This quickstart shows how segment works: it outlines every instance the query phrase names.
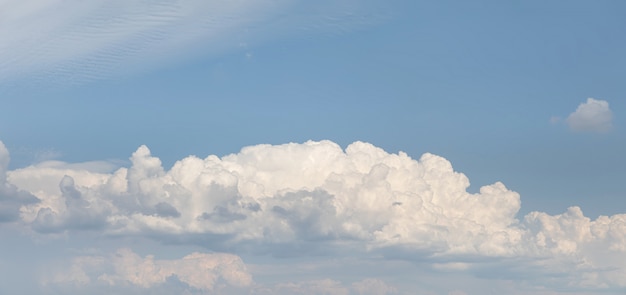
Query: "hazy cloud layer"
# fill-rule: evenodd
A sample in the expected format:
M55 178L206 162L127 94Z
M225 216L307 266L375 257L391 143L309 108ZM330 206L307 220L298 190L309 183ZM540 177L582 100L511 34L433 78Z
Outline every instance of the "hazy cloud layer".
M336 280L328 279L316 280L297 282L283 283L275 285L269 288L260 287L254 290L256 294L311 294L344 295L348 295L352 294L357 295L375 295L397 294L397 290L380 279L369 278L348 285Z
M142 257L128 249L124 248L111 255L105 256L80 256L73 259L70 264L59 270L51 271L44 280L44 285L50 285L57 288L64 287L70 290L90 289L96 287L103 287L107 288L116 287L137 287L144 290L155 290L172 283L177 282L184 285L184 290L215 291L230 287L240 288L249 287L252 283L252 279L241 259L236 255L221 253L193 253L177 260L159 260L151 256Z
M626 289L626 214L602 216L595 220L585 217L577 206L557 216L535 211L520 219L515 216L520 208L520 196L500 183L484 186L475 194L468 193L469 181L465 175L454 171L450 162L436 155L424 154L417 161L404 153L390 154L368 143L356 142L343 149L331 141L309 142L301 144L260 145L243 148L239 153L221 157L212 155L203 159L193 156L180 160L168 172L163 168L160 160L152 155L147 147L141 146L131 157L132 166L108 173L89 171L88 166L54 165L43 164L7 172L8 183L39 197L40 203L21 205L19 222L26 228L41 234L89 231L112 236L141 236L164 242L197 244L212 250L246 253L270 253L277 256L300 256L313 254L374 255L422 263L437 271L474 273L481 276L527 279L550 288Z
M57 80L71 83L120 75L139 70L148 66L153 67L191 58L200 55L209 55L232 49L245 50L249 43L254 43L265 38L292 33L308 33L328 30L340 31L371 22L377 10L367 8L377 1L316 1L313 5L306 1L266 0L254 0L218 1L214 0L156 1L142 2L117 0L71 1L2 0L0 7L0 81L23 77L30 77L29 82L35 81L34 77L45 79L47 83ZM362 14L364 9L370 12L367 18Z
M566 121L570 129L574 131L587 132L595 132L604 133L610 131L612 127L612 120L613 116L607 101L588 98L586 102L579 105L575 112L571 113L567 118Z
M262 284L253 281L253 277L240 257L232 254L220 253L193 253L180 259L162 260L150 255L142 257L126 247L109 254L77 256L67 263L46 269L42 284L49 294L60 294L64 292L72 294L110 292L118 294L283 294L328 294L347 295L351 294L366 295L398 294L396 288L377 278L368 278L352 282L343 282L331 279L326 279L299 281L291 281L286 277L282 283L270 284Z

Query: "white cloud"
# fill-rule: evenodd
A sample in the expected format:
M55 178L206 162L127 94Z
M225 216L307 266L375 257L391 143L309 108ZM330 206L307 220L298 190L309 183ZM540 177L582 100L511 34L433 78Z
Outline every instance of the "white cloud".
M50 270L45 276L43 285L68 285L78 288L88 288L96 286L134 286L146 289L156 289L165 284L170 280L175 279L185 284L187 288L206 291L213 291L219 287L236 287L240 288L249 287L253 282L241 258L235 255L223 253L193 253L180 259L168 260L159 260L152 256L141 257L128 248L122 248L112 255L102 256L81 256L73 258L70 264L65 266L59 270Z
M612 127L612 112L607 101L588 98L586 103L580 104L576 110L567 117L566 121L570 129L574 131L589 132L598 132L602 133L610 131Z
M22 188L36 191L44 203L24 208L22 217L40 231L39 224L69 230L80 213L92 218L79 224L99 224L107 218L107 233L124 235L137 234L147 230L167 236L172 234L193 236L198 233L223 236L213 244L252 243L262 246L283 245L287 247L303 241L362 241L370 250L408 244L414 248L442 247L441 252L452 254L513 255L511 248L521 238L522 230L509 226L516 222L514 217L520 206L519 196L499 183L482 188L478 196L465 192L470 183L464 175L453 171L449 161L427 153L417 162L404 154L392 155L367 143L355 142L344 151L331 141L275 146L262 145L244 148L240 153L222 158L210 156L203 160L195 157L189 157L177 162L170 171L164 171L158 158L152 156L147 147L142 146L131 156L132 166L109 174L80 171L33 166L11 172L11 180ZM46 187L38 187L30 181L34 175L42 179L37 183L49 183ZM158 214L160 207L175 213L170 217ZM406 227L412 223L424 225L417 227ZM489 239L493 234L500 238Z
M397 294L398 290L380 278L368 278L351 282L327 278L308 280L293 280L285 276L279 283L269 283L255 282L252 274L239 256L225 253L193 253L178 259L157 259L154 255L141 256L127 248L121 248L113 253L76 256L65 262L44 268L41 281L42 288L53 294L79 294L97 292L112 292L116 294L283 294L302 294L371 295Z
M270 253L277 256L303 256L311 254L372 255L427 264L433 271L491 273L500 277L516 278L520 281L531 278L534 283L553 288L567 287L597 289L626 288L626 214L602 216L595 220L585 217L577 206L558 216L534 211L520 220L516 218L521 202L518 194L497 183L480 188L479 193L468 193L469 181L465 175L454 171L450 162L436 155L424 154L417 161L404 153L390 154L370 144L356 142L343 149L331 141L309 142L301 144L260 145L243 148L239 153L221 157L212 155L202 159L192 156L181 159L168 172L144 145L131 156L132 166L111 172L84 170L88 166L58 164L34 166L7 172L7 180L11 184L38 197L41 203L20 205L20 222L26 228L42 234L53 232L71 234L78 231L90 231L115 236L148 237L157 241L196 244L209 249L242 253ZM337 292L350 288L343 285Z
M25 205L39 202L38 199L29 193L20 190L14 185L8 182L7 181L7 173L10 160L9 153L4 144L0 141L0 223L13 221L19 218L19 210Z
M119 0L70 1L4 0L0 2L0 41L0 81L29 76L29 83L36 81L35 77L48 81L78 82L121 75L156 65L162 65L200 55L211 55L271 36L312 31L338 30L363 25L365 18L360 17L360 11L370 4L347 1L316 1L314 5L301 1L271 0L201 1L197 0L136 2ZM376 15L377 11L372 9L369 17Z

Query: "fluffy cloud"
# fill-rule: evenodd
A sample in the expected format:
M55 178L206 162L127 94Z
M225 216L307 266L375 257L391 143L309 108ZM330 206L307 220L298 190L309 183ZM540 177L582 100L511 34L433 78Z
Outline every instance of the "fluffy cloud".
M100 292L122 294L291 294L302 294L371 295L397 294L396 288L377 278L368 278L350 283L327 278L314 280L294 281L284 278L285 283L265 284L254 282L251 273L238 255L222 253L193 253L180 259L161 260L151 255L143 257L127 248L122 248L110 254L76 256L64 264L45 268L42 285L48 294L72 294Z
M0 0L0 41L0 58L3 70L0 74L0 81L22 76L30 76L29 82L37 81L31 76L42 77L47 80L73 82L109 77L113 72L117 75L153 64L162 64L200 54L213 54L230 49L244 50L248 43L257 42L266 35L287 34L285 28L301 33L311 30L342 29L363 25L364 21L359 12L367 4L344 1L316 1L313 8L307 1L264 0L210 1L187 0L174 2L164 1L137 2L118 0L71 1Z
M590 132L601 132L599 133L608 132L612 127L612 112L607 101L588 98L586 102L579 105L575 112L571 113L566 120L567 123L571 130L575 131Z
M206 291L216 291L216 288L235 287L241 288L251 286L252 279L240 257L231 254L219 253L208 254L204 253L193 253L177 260L158 260L151 256L142 257L127 248L117 250L115 254L107 256L85 256L75 257L68 266L60 270L51 271L44 280L44 285L69 285L75 288L99 286L131 286L149 289L161 286L171 281L176 280L186 285L186 289Z
M44 169L35 166L11 172L11 178L16 185L35 192L43 200L42 204L24 207L23 218L38 232L83 229L100 226L109 234L132 235L148 232L163 236L176 235L191 239L199 235L221 237L212 243L215 248L251 243L259 247L281 245L302 247L342 241L359 241L355 246L365 245L370 249L402 246L433 249L446 254L477 254L494 256L513 255L513 247L520 239L523 231L510 225L516 224L515 215L520 206L519 196L499 183L484 187L475 195L467 193L468 179L462 174L453 171L451 164L443 158L427 153L417 162L404 153L390 154L369 144L357 142L347 147L345 153L337 144L327 141L275 146L263 145L244 148L240 153L220 158L211 155L205 159L189 157L177 162L169 172L164 170L159 159L151 155L147 147L142 146L131 156L131 168L122 168L111 174ZM40 176L42 184L59 181L59 185L33 188L32 175Z
M7 172L10 159L9 153L4 144L0 141L0 223L4 222L13 221L19 218L19 211L22 206L29 204L35 203L39 201L36 197L26 192L19 190L12 184L7 182Z
M626 261L626 213L612 216L601 216L593 221L583 215L579 207L571 207L565 213L553 216L540 212L532 212L525 217L525 225L529 228L525 241L534 257L541 258L532 263L533 268L549 277L558 274L566 276L567 287L576 288L602 288L615 287L626 289L626 270L624 266ZM563 282L555 281L551 283L546 281L545 284L562 284Z
M520 196L500 183L484 186L476 194L468 193L469 181L465 175L454 171L449 161L436 155L424 154L417 161L404 153L390 154L370 144L356 142L343 149L331 141L308 142L302 144L260 145L243 148L239 153L221 157L212 155L203 159L193 156L180 160L168 172L144 145L130 157L132 165L109 173L73 168L68 165L39 165L7 172L8 182L37 196L41 203L21 205L21 224L38 233L92 231L107 235L148 237L159 241L196 244L214 250L273 254L277 256L298 256L323 253L350 253L371 254L429 264L436 271L468 271L485 274L497 269L498 275L514 278L531 276L546 286L564 286L590 288L626 288L626 214L602 216L595 220L585 217L577 206L560 215L532 212L520 220L516 218L520 205Z

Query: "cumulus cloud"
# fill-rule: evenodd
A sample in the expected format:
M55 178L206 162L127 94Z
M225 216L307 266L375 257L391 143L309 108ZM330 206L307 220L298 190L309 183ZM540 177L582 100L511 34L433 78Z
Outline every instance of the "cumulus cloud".
M38 221L72 230L71 224L99 224L107 218L107 233L130 235L148 231L166 236L173 234L192 237L197 233L224 236L213 244L253 243L260 246L287 245L304 242L363 241L371 249L408 244L414 248L438 248L445 253L480 253L486 255L510 255L511 246L519 240L522 231L510 225L517 222L515 215L520 205L519 196L499 183L484 187L475 195L467 193L468 179L462 174L455 172L447 160L427 153L417 162L404 153L390 154L369 144L357 142L349 146L345 152L335 143L323 141L275 146L263 145L244 148L240 153L220 158L211 155L205 159L189 157L177 162L169 172L164 170L159 159L151 155L148 147L142 146L131 156L131 168L122 168L111 174L56 172L34 166L11 172L11 179L24 188L34 190L30 177L50 175L52 182L42 179L42 183L61 182L57 187L48 186L39 196L46 201L42 204L23 209L24 220L32 222L35 230L42 231L37 225ZM489 239L490 235L504 235L505 239ZM475 240L474 245L468 245L467 240ZM81 175L84 181L73 180ZM410 224L422 225L417 227L406 227ZM84 221L82 213L91 219Z
M128 286L154 290L174 281L182 282L189 290L214 291L218 288L229 287L246 288L252 284L252 278L241 258L233 254L219 253L193 253L180 259L168 260L159 260L152 256L141 257L128 248L124 248L111 255L105 256L81 256L73 258L70 264L59 270L50 271L44 279L43 285L69 285L75 288L101 286Z
M604 133L609 131L612 127L612 121L613 115L608 102L603 100L597 100L589 97L586 102L579 105L575 112L571 113L567 118L566 121L570 129L574 131L587 132L595 132Z
M154 255L141 256L126 247L109 254L87 255L73 257L67 262L47 267L43 273L41 284L48 293L56 294L67 293L90 293L105 294L112 292L116 294L186 294L299 294L373 295L397 294L397 289L379 278L368 278L351 282L344 282L330 278L312 280L292 281L288 278L283 278L283 282L268 284L255 282L252 274L239 256L225 253L193 253L178 259L157 259Z
M7 173L10 160L9 153L4 144L0 140L0 223L12 221L19 219L19 211L22 206L29 204L35 203L39 201L36 197L29 193L20 190L14 185L7 182Z
M118 0L68 1L5 0L0 2L0 66L3 70L0 74L0 81L26 76L33 83L33 76L55 81L76 82L118 75L144 67L152 63L160 65L200 54L213 54L230 49L234 49L267 36L329 30L336 31L362 25L371 21L377 10L366 8L370 4L345 1L316 1L314 5L304 1L265 0L209 1L188 0L184 1L159 1L139 2ZM368 18L364 18L362 9L369 11Z
M454 170L450 162L441 157L426 153L416 160L403 153L391 154L368 143L356 142L343 149L331 141L310 141L302 144L260 145L243 148L239 153L220 157L211 155L203 159L193 156L179 160L168 172L146 146L141 146L131 157L131 166L108 172L71 169L68 165L34 166L7 172L7 179L10 183L37 196L41 203L21 205L21 224L38 233L92 231L111 236L140 236L167 242L196 244L213 250L293 256L327 253L354 253L427 263L435 271L466 271L485 274L506 266L498 275L512 278L534 276L546 286L566 285L588 288L626 288L626 214L602 216L595 220L588 219L577 206L558 216L534 211L521 219L516 218L521 204L519 195L500 182L484 186L476 193L467 192L470 183L465 175Z

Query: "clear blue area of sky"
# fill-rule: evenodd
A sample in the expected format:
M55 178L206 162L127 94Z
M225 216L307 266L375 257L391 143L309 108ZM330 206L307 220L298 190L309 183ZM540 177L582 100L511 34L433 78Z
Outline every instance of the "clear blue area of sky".
M60 160L71 162L108 159L126 159L140 144L146 144L168 166L188 155L230 154L247 145L329 139L343 146L357 140L370 142L391 152L404 151L416 159L425 151L440 155L451 161L456 170L465 173L472 183L471 191L499 180L522 195L522 213L539 210L554 214L576 204L590 217L625 212L626 138L624 131L626 108L626 37L625 1L390 1L388 18L374 24L345 31L299 34L265 39L218 54L190 58L178 57L178 62L129 75L77 84L45 86L22 79L9 86L1 84L0 137L12 153L12 168L28 165L35 159L35 154L47 151L58 152ZM605 135L570 132L565 124L549 122L554 115L563 119L589 97L608 101L614 113L614 129Z

